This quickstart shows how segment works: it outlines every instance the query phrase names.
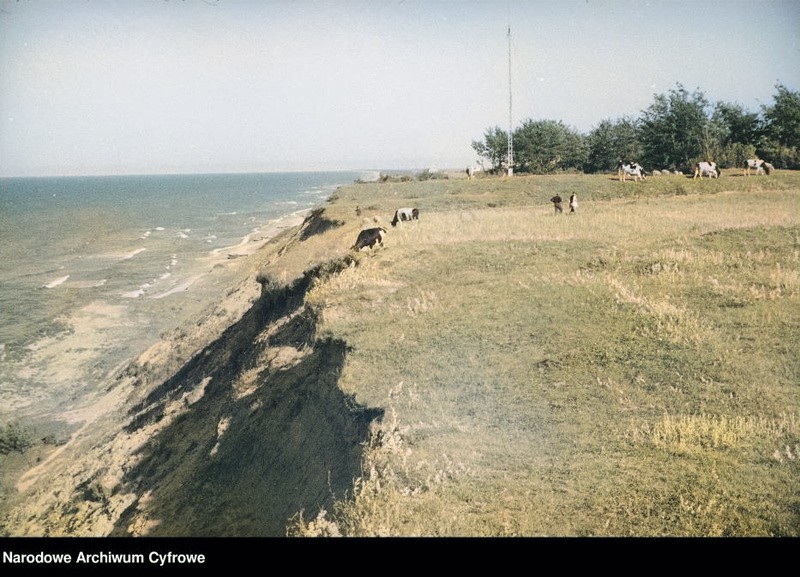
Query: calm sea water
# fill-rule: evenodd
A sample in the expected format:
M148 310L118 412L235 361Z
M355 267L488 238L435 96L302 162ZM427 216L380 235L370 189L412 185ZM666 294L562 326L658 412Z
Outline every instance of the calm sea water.
M0 398L0 422L15 416L55 410L65 397L79 398L116 364L139 353L141 348L174 325L187 299L213 298L188 289L207 269L208 256L221 251L231 252L288 216L304 212L324 202L338 186L373 176L362 172L291 173L0 179ZM76 327L75 318L96 328L85 335Z

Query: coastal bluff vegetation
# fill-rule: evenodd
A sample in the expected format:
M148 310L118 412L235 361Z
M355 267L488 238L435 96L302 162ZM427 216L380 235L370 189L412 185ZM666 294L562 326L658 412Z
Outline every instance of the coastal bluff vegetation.
M799 536L800 524L800 172L787 169L749 178L733 167L714 180L671 174L628 183L609 173L466 177L460 170L436 179L355 183L338 189L328 202L248 256L236 259L239 277L203 314L163 335L157 343L109 374L106 386L68 415L72 429L60 442L34 443L16 426L0 459L0 533L16 536ZM360 229L386 227L383 245L359 252L351 249ZM578 212L554 213L551 197L578 196ZM389 224L396 209L418 207L419 220Z

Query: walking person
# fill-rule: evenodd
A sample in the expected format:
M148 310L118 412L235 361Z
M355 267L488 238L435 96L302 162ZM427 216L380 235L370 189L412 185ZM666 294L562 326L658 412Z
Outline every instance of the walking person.
M562 202L563 202L561 197L557 194L551 198L551 202L553 202L554 206L555 214L563 213Z
M569 202L570 209L570 213L576 213L578 207L578 203L576 194L573 192L570 197Z

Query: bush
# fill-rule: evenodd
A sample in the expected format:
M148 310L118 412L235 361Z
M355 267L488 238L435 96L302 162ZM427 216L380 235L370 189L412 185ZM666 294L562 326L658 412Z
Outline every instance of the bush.
M447 175L439 172L426 169L416 175L417 180L420 181L432 180L441 179L448 179Z
M17 451L21 453L26 449L33 445L33 441L29 431L22 427L17 423L11 423L4 427L0 426L0 454L7 454L13 451Z
M796 147L790 147L782 146L775 142L768 142L759 148L759 156L772 164L777 168L784 169L796 169L800 168L800 148Z
M725 146L720 149L717 158L718 165L722 168L743 168L747 159L751 159L757 156L755 146L751 144L744 144L736 142Z

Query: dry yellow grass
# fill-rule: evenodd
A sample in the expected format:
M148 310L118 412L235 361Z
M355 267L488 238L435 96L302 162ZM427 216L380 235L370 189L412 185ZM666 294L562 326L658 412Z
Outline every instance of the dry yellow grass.
M343 190L341 203L366 202L360 193L369 193L373 207L389 212L395 202L423 207L421 220L391 228L384 247L362 255L358 264L310 291L307 302L322 311L323 332L345 339L351 347L339 385L366 405L385 407L388 416L377 426L362 477L354 484L354 499L343 500L323 518L344 535L797 535L800 519L792 507L800 477L797 382L800 372L794 352L798 336L800 245L800 183L784 181L787 191L737 189L603 198L609 183L585 177L540 178L511 183L465 183L463 205L456 186L400 186ZM575 187L582 201L578 215L553 215L546 183L564 191Z

